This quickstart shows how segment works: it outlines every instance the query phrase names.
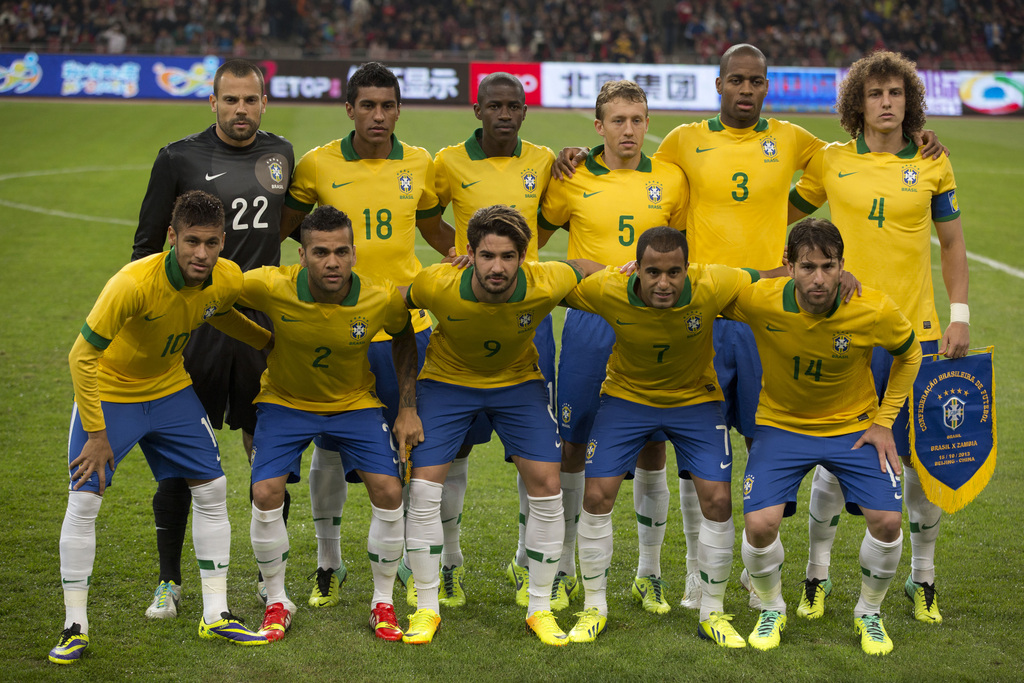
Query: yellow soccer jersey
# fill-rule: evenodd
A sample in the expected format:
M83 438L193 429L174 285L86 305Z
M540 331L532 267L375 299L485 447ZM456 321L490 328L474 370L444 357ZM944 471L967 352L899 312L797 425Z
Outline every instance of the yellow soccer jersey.
M610 265L622 264L635 259L637 238L647 229L664 225L684 230L688 193L686 178L677 166L642 155L637 170L620 169L610 170L602 162L603 144L593 149L570 180L553 179L542 201L538 222L542 228L553 231L569 223L568 259L583 258Z
M763 370L762 390L756 415L756 424L817 436L834 436L864 430L874 422L890 428L899 408L906 400L921 359L921 351L910 322L887 295L878 290L867 288L847 304L841 304L838 297L832 310L821 316L801 311L796 300L794 280L787 278L776 278L758 282L742 291L734 303L723 311L724 316L746 322L753 331ZM883 413L878 415L879 408L870 363L874 346L880 346L912 365L913 373L889 384Z
M190 385L191 381L183 365L182 352L193 330L214 316L229 314L242 288L242 272L236 264L226 259L218 259L209 278L200 286L186 287L173 249L167 252L152 255L126 265L107 282L82 327L81 336L94 350L77 343L70 359L78 406L84 428L88 431L104 429L104 422L99 402L132 403L153 400L169 395ZM84 364L95 364L95 373L89 378L76 370ZM264 343L270 334L264 330Z
M431 310L438 321L425 353L425 360L419 378L478 388L504 387L543 377L538 366L538 353L533 341L537 326L581 279L573 266L563 262L525 262L519 270L514 292L509 301L499 304L478 302L472 290L473 268L457 269L448 264L438 264L425 268L416 278L407 293L407 303Z
M353 133L346 137L308 151L295 167L286 203L291 208L309 213L316 204L332 206L346 213L352 221L359 270L367 274L390 279L400 286L407 286L422 267L415 253L416 221L442 212L435 191L434 163L426 150L403 143L392 136L392 154L386 159L361 159L352 147ZM430 327L429 319L423 312L413 312L414 329L418 332ZM373 341L387 340L389 336L382 332Z
M883 290L893 298L912 323L919 339L924 341L941 339L941 331L934 303L930 238L932 221L941 222L960 216L955 194L955 181L951 165L944 154L937 160L923 158L911 140L899 154L871 153L861 137L843 144L833 143L817 154L791 194L792 203L805 212L811 212L828 200L832 222L839 228L844 240L845 268L865 284Z
M743 288L758 279L757 272L716 265L690 264L684 286L674 307L667 309L647 308L640 297L636 274L624 276L615 265L586 278L565 299L569 306L600 315L615 331L615 341L607 366L607 375L602 387L602 393L654 407L673 407L724 399L713 365L712 322L724 307L732 302Z
M478 131L463 143L445 148L438 152L434 159L436 171L436 192L442 206L452 205L455 219L455 246L459 256L467 253L467 228L469 220L477 209L498 204L505 204L520 211L527 221L532 233L526 256L527 261L538 261L537 230L537 211L550 179L554 153L549 149L520 139L511 157L486 157L480 145Z
M410 314L393 282L383 278L360 277L353 271L350 293L340 305L316 303L310 292L306 268L296 265L279 267L264 267L246 272L243 292L239 299L239 304L265 312L275 325L275 343L261 380L261 390L254 402L267 402L318 414L328 414L380 406L367 355L371 341L378 330L383 329L395 335L410 325Z
M825 145L806 130L789 122L762 118L753 128L735 129L725 126L716 115L713 119L679 126L666 136L653 158L681 166L689 182L690 199L686 227L691 261L770 270L780 265L786 238L788 203L787 198L794 172L804 169L815 153Z

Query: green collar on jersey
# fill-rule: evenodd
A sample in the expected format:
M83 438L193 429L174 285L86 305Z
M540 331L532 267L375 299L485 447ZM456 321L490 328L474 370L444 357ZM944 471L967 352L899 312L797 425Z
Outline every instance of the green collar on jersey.
M346 137L341 139L340 144L340 150L346 161L357 161L362 159L354 149L353 143L355 132L353 131ZM387 159L392 160L402 160L404 157L404 150L402 144L393 133L391 136L392 149Z
M482 128L478 128L474 132L464 144L468 155L471 160L476 161L483 160L488 158L482 148L480 140L482 139ZM522 152L522 140L517 135L517 143L512 155L514 157L520 157Z
M603 153L605 145L601 144L591 149L585 160L585 165L588 171L597 176L603 175L612 172L609 168L597 161L597 157ZM652 164L651 159L642 152L639 164L636 171L646 173L652 173Z
M164 262L166 275L171 285L178 291L187 286L177 261L175 248L172 246L165 257ZM212 284L212 268L211 274L202 284L201 288L204 289Z
M479 302L472 289L472 281L474 270L474 266L468 266L463 273L460 285L460 297L464 300L474 302ZM506 303L516 303L521 302L525 299L526 287L526 277L521 267L517 271L517 276L515 289L511 297Z
M901 150L894 155L901 159L912 159L917 155L918 147L913 141L904 134L903 136L908 144ZM871 152L866 143L863 132L856 139L857 154L866 154Z
M647 306L637 292L640 286L637 280L637 273L635 272L629 276L627 283L627 288L628 300L631 305L638 307L647 307ZM687 273L681 293L673 308L677 308L689 305L692 300L692 289L690 280Z
M303 302L310 303L317 303L314 298L309 287L307 268L302 268L297 275L296 284L296 291L298 299ZM352 280L350 290L346 297L340 304L343 306L354 306L358 301L360 290L360 281L356 273L352 271L351 276Z
M783 293L783 308L786 312L795 313L799 313L802 311L797 302L795 294L795 280L791 280L784 286ZM826 318L830 318L834 314L841 304L841 298L840 293L837 289L836 299L831 309L825 315Z
M726 130L727 128L721 121L720 114L708 120L708 125L710 131L719 132ZM767 119L760 117L758 123L753 128L754 132L762 132L768 129L769 123ZM736 130L746 130L744 129L733 129Z

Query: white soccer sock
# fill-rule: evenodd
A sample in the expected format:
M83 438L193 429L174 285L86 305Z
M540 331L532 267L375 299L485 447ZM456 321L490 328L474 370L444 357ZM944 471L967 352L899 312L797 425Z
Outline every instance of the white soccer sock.
M367 549L371 565L374 587L371 608L381 602L393 605L393 587L398 568L398 562L402 557L404 542L404 511L402 507L393 510L381 509L371 504L371 518L367 542Z
M808 524L809 546L806 578L824 580L829 577L830 556L842 510L845 502L842 489L837 478L820 465L815 468L810 495Z
M202 586L204 619L209 623L219 620L223 612L228 612L227 593L227 576L230 554L231 532L226 505L226 479L223 475L202 485L191 486L193 518L192 525L194 547L199 567Z
M262 511L253 503L250 528L251 542L257 562L266 584L268 604L283 602L287 597L285 587L285 573L288 554L290 547L287 528L283 520L283 505L275 509Z
M465 497L468 485L468 471L469 457L452 461L443 486L440 511L443 533L443 547L441 557L441 565L445 567L461 566L465 561L460 546L460 529Z
M660 554L665 535L668 514L669 494L665 468L658 470L647 470L637 467L635 471L634 486L634 509L636 514L639 546L639 555L636 575L641 577L648 576L661 577Z
M865 535L860 548L859 558L861 567L862 581L860 596L854 611L855 618L871 614L879 614L881 605L887 590L897 569L902 553L903 536L901 531L899 538L890 543L884 543L874 538L869 531L865 531Z
M683 529L686 545L686 564L687 574L698 572L698 556L699 534L704 519L695 487L692 479L679 478L679 494L683 525Z
M88 634L87 599L95 558L96 548L95 522L102 503L102 497L91 492L69 491L66 513L62 525L59 544L60 554L60 568L66 612L64 628L69 628L75 623L80 624L82 634Z
M756 548L749 543L744 532L741 549L742 558L749 575L752 588L762 602L762 609L777 611L786 615L786 606L782 597L781 568L785 554L779 535L769 546L762 548Z
M414 478L409 484L410 498L406 521L406 556L407 566L412 570L414 583L417 591L417 609L430 609L439 613L439 557L443 542L443 532L440 517L440 509L443 486L442 484Z
M578 532L579 560L584 590L584 611L596 607L602 615L607 616L608 610L606 593L608 576L613 550L613 527L610 513L597 515L582 510Z
M733 520L731 516L727 521L719 522L704 519L699 532L699 566L701 575L702 593L700 613L700 621L708 619L712 611L724 612L724 597L732 565L735 530Z
M563 549L563 538L565 533L564 514L561 492L553 496L545 497L529 497L530 514L526 532L526 538L530 575L528 615L540 610L550 610L551 593L555 574L559 567L557 560Z
M903 475L905 499L909 521L912 554L911 565L911 577L913 582L935 584L935 568L934 563L936 543L939 532L942 510L928 500L922 488L918 473L913 468L905 466Z
M309 474L309 485L311 509L317 542L318 568L339 570L342 564L340 542L340 526L348 491L343 462L339 453L314 446Z
M563 507L564 511L564 533L560 564L557 569L569 576L576 576L576 542L577 530L582 509L582 505L585 483L585 473L581 471L577 473L560 472L560 481Z
M529 517L529 501L525 483L521 475L517 474L517 486L519 498L518 546L514 562L521 567L528 567L528 557L526 551L526 531L527 521Z

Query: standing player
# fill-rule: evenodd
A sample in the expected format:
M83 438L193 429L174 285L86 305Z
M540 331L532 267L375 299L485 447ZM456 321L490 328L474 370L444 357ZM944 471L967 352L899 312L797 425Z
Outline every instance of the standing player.
M191 490L194 513L193 538L203 589L203 615L198 631L201 638L221 638L240 645L266 645L267 639L245 628L228 610L226 577L230 550L230 528L226 507L226 485L215 435L183 365L181 352L193 331L207 321L257 349L267 345L272 335L231 308L242 289L242 272L233 262L218 259L224 239L224 211L219 201L209 194L192 190L176 200L167 234L171 250L128 264L106 283L69 355L75 395L68 449L71 488L60 538L61 574L66 610L65 627L48 660L65 665L79 660L89 644L87 602L96 549L96 520L106 485L111 483L117 464L139 443L156 478L183 477Z
M394 613L392 590L404 542L402 487L398 474L398 454L423 440L415 405L416 346L409 313L400 294L390 280L361 277L352 269L357 260L350 219L332 206L320 206L301 223L300 265L262 268L247 273L240 301L277 319L276 346L271 353L258 398L259 416L254 443L251 543L267 584L267 607L260 633L273 642L283 637L297 608L285 592L285 571L289 549L287 529L283 521L285 483L299 481L302 453L314 437L327 434L337 443L346 475L356 475L366 486L372 512L367 543L374 583L369 624L377 638L394 641L403 637ZM380 328L389 331L401 400L394 428L394 443L384 418L367 357L370 341Z
M800 481L819 463L837 475L852 513L864 515L867 528L860 550L861 593L854 611L854 629L861 637L861 647L867 654L886 655L893 646L880 617L880 607L902 553L902 498L899 488L900 465L892 434L893 421L908 395L923 357L911 323L884 292L865 288L862 295L842 304L838 292L843 264L843 240L835 226L825 220L807 219L793 228L787 245L791 278L762 281L744 290L724 315L748 322L753 330L764 371L764 382L757 413L757 425L744 479L744 534L741 555L763 609L748 642L761 651L777 647L786 624L786 606L781 594L781 568L785 555L778 531L783 517L794 513ZM872 380L871 355L875 347L886 348L893 356L887 389L879 406Z
M564 527L559 477L560 445L557 427L548 402L533 337L539 322L575 287L581 275L600 269L597 263L585 261L535 263L524 261L531 234L521 213L510 207L499 205L479 210L468 223L470 269L461 270L438 264L419 273L406 294L409 307L427 306L439 321L419 377L418 402L426 439L413 451L406 543L418 597L418 610L412 615L404 639L407 643L429 643L440 625L438 560L443 534L440 513L442 482L475 416L485 413L506 447L506 458L515 464L526 485L530 509L526 532L530 577L527 624L546 645L564 645L568 642L550 610L552 587L562 546Z
M539 217L541 245L561 226L569 230L568 256L606 263L625 263L635 257L635 238L647 228L666 225L683 231L687 201L687 180L678 167L646 156L641 150L649 122L646 93L632 81L612 81L604 84L596 100L595 127L605 143L591 150L578 173L570 179L552 181L543 200ZM562 485L566 515L565 543L557 578L559 594L552 608L564 609L578 588L575 563L576 530L582 505L586 443L598 408L600 389L615 333L601 317L584 311L568 310L565 318L558 373L558 401L563 448ZM661 579L660 557L668 511L668 491L665 475L666 450L663 440L645 445L640 454L634 482L634 502L638 525L639 559L632 595L649 611L662 614L670 610Z
M922 127L925 121L924 88L912 61L892 52L878 52L855 63L841 85L836 107L843 127L854 139L844 144L835 143L817 154L792 193L790 215L794 221L828 200L832 218L843 234L847 247L847 264L869 285L887 292L912 322L923 353L962 358L969 348L968 265L953 172L947 157L926 160L906 134ZM942 620L935 595L934 555L942 509L927 500L910 459L908 405L903 406L893 428L897 449L906 466L905 491L911 535L912 563L904 591L914 604L914 617L921 622L937 624ZM809 524L810 545L806 589L797 613L808 618L821 617L831 585L828 576L831 548L845 497L834 475L819 467L813 482ZM934 302L930 237L933 222L939 239L943 280L950 302L950 322L943 335ZM891 358L883 349L877 349L872 361L877 391L882 395ZM876 255L886 253L884 266Z
M455 248L458 255L466 255L468 222L477 209L503 203L516 209L523 215L532 232L525 259L531 262L539 261L537 241L537 211L548 184L554 156L550 149L522 140L518 134L527 113L523 86L515 76L504 72L488 74L480 83L474 113L482 124L465 142L442 149L435 157L437 195L443 206L452 205L455 218ZM448 471L442 495L441 513L445 539L441 557L442 572L440 604L451 608L465 604L463 556L459 544L459 533L467 484L468 457L473 445L489 442L492 429L486 418L478 418ZM529 580L525 542L525 528L530 506L522 477L517 477L519 493L519 541L516 556L508 565L507 573L516 590L517 603L527 607ZM555 351L551 316L546 316L537 328L534 340L540 356L539 362L550 400L554 400L555 374ZM402 567L399 576L407 579L408 570Z
M279 219L294 159L292 146L286 139L259 129L267 101L261 70L249 62L232 58L215 71L210 105L217 122L203 131L165 146L156 158L140 212L132 258L137 259L162 251L175 198L195 188L218 196L226 212L226 234L222 256L237 263L243 270L280 263ZM184 364L214 429L222 428L225 416L230 429L241 429L247 458L251 459L252 437L256 423L256 410L252 403L259 389L259 377L266 366L265 353L251 348L207 325L195 331L184 351ZM160 566L159 583L146 615L152 618L176 617L181 590L181 555L191 497L186 480L176 477L160 480L153 501ZM268 329L273 329L268 319L260 313L243 309L244 314Z
M422 266L415 253L415 236L417 227L430 245L445 256L454 243L451 231L441 224L441 211L434 188L434 164L426 150L400 142L394 134L401 107L400 83L385 65L373 61L358 68L347 82L345 111L355 126L349 135L308 151L297 163L282 216L281 240L291 234L316 204L334 206L354 219L354 239L360 255L360 270L370 276L391 278L398 286L407 286ZM318 471L327 504L312 513L320 548L317 574L311 604L321 596L337 603L337 583L345 577L338 544L343 498L331 497L331 490L340 491L345 475L337 446L330 437L316 438L311 467ZM369 350L370 367L376 379L376 392L383 404L386 423L393 426L399 406L399 387L391 356L390 336L382 328L375 336ZM419 357L423 355L430 332L430 320L424 310L412 312Z

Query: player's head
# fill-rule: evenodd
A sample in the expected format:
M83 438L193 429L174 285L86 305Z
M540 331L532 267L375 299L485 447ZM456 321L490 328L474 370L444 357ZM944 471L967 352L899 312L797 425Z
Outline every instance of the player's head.
M855 139L869 128L883 133L902 127L903 134L911 134L922 130L926 120L925 87L917 72L915 63L901 54L887 51L878 51L854 63L840 85L836 105L842 127Z
M222 203L217 197L199 190L193 190L180 195L176 200L172 211L171 224L168 229L168 243L174 249L176 261L185 285L190 287L200 285L208 279L223 247L225 214Z
M218 137L227 144L234 146L245 146L251 143L260 127L262 115L265 111L267 99L264 90L264 79L261 70L250 62L239 59L230 59L218 68L214 77L214 92L210 97L211 110L216 114Z
M400 112L401 99L399 82L396 76L385 66L379 62L369 62L359 67L352 75L347 84L346 99L346 112L355 125L354 130L356 138L363 144L372 146L383 145L389 141L395 129Z
M666 225L645 230L638 239L636 255L637 265L636 291L645 305L654 308L669 308L675 306L678 301L685 282L688 265L688 249L685 233Z
M595 129L604 140L604 152L606 164L614 168L630 167L636 169L649 123L647 96L643 89L634 82L626 80L604 82L598 96L595 108Z
M524 217L515 209L502 204L478 209L471 218L467 226L468 254L474 268L473 279L474 291L480 301L508 300L517 281L518 270L524 261L531 234Z
M720 62L720 73L716 81L716 88L721 97L720 119L725 125L735 128L745 128L753 126L759 121L763 103L768 90L767 61L763 53L751 44L739 44L731 47L722 55Z
M351 221L345 213L329 205L322 205L306 216L300 226L300 232L302 245L299 250L301 265L306 268L309 289L315 301L322 303L339 303L349 293L353 267L356 261Z
M808 217L799 222L791 229L787 244L788 270L795 283L795 296L801 309L816 314L828 312L836 302L844 261L844 243L839 230L828 220Z
M490 73L482 79L478 87L477 101L473 106L475 115L481 122L484 139L498 144L509 143L517 139L518 134L526 115L525 92L521 82L512 74L505 72Z

